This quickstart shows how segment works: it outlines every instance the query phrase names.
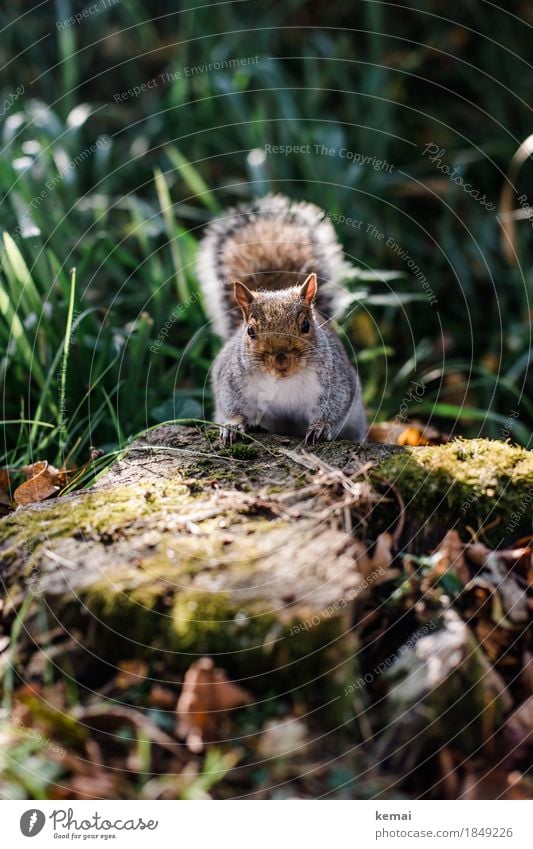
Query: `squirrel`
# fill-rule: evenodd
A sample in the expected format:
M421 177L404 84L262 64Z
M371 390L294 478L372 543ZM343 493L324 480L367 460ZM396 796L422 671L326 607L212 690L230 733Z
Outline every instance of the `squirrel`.
M338 336L328 323L340 306L342 291L338 284L352 272L352 266L346 261L332 225L324 211L313 204L293 201L281 195L268 195L258 200L229 210L209 224L199 247L197 272L207 309L216 331L226 342L214 362L212 376L216 420L223 445L231 444L251 427L259 426L272 433L305 437L305 444L338 438L360 441L365 439L367 427L360 380Z

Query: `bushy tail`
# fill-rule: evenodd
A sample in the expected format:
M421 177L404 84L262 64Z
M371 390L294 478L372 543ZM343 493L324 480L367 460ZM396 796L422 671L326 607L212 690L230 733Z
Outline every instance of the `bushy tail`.
M213 322L214 331L226 339L241 319L233 298L233 284L238 278L250 289L278 290L303 283L309 273L316 272L319 282L318 310L329 318L338 312L342 297L341 281L352 273L353 268L345 259L334 229L325 212L313 204L293 201L281 195L268 195L256 201L241 205L229 210L209 224L199 247L197 270L208 313Z

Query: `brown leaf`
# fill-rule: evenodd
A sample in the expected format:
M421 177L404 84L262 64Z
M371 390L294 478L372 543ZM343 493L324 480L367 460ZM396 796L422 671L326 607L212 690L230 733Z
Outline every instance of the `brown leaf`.
M10 487L10 480L9 473L8 469L0 469L0 505L11 506Z
M150 705L164 710L173 710L176 706L177 697L175 692L171 689L155 683L151 688L148 697L148 701Z
M371 426L368 433L367 440L374 443L395 444L406 446L422 446L443 444L449 442L450 436L439 431L433 426L425 424L416 419L408 423L396 421L382 422Z
M133 659L120 662L118 664L119 671L115 677L115 684L120 689L126 689L144 682L148 673L148 665L146 661Z
M465 546L456 530L449 530L439 545L433 556L436 561L436 567L439 577L444 572L449 570L453 572L457 575L464 587L470 579L471 575L464 556Z
M215 668L212 658L204 657L193 663L186 672L183 686L177 705L178 726L177 731L178 735L185 738L190 751L197 753L202 751L206 741L216 739L219 730L225 718L225 713L233 708L249 704L252 700L252 696L242 688L228 680L223 670Z
M39 475L44 473L52 479L61 474L58 469L57 469L46 461L38 461L38 462L23 467L19 470L25 476L27 481L32 479ZM59 485L59 481L55 482Z
M23 484L16 489L14 495L14 500L18 506L23 506L42 501L51 496L57 494L60 488L54 485L46 476L42 475Z
M48 464L47 460L39 462L22 468L21 471L26 476L27 480L16 489L13 495L13 499L18 506L26 505L39 502L57 493L66 480L65 473Z
M377 538L371 562L373 567L376 571L389 569L393 558L393 541L392 534L387 532L383 532Z
M58 469L46 461L39 461L35 463L21 468L20 472L25 475L26 481L15 490L13 497L16 505L20 506L38 502L58 493L68 482L73 476L85 468L77 469Z
M409 426L403 430L397 439L397 444L401 446L426 446L430 444L430 441L423 435L423 431L417 427L413 426Z
M393 558L393 549L394 543L392 534L383 531L377 538L372 555L370 555L368 547L358 540L355 540L353 550L358 572L366 580L368 584L377 585L398 576L398 571L390 568Z
M397 444L397 439L405 428L405 425L395 422L387 422L387 421L371 425L367 435L367 441L372 443L389 444Z

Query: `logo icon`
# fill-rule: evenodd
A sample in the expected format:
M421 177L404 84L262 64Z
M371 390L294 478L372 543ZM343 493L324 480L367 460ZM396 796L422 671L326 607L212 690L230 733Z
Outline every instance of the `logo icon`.
M41 811L37 809L30 809L22 814L20 821L20 828L23 835L27 837L33 837L40 833L44 826L46 821L45 814Z

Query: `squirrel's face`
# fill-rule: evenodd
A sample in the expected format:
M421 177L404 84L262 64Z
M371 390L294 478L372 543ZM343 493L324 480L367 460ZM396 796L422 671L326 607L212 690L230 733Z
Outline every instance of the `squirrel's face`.
M316 325L313 308L313 303L317 290L316 274L311 274L302 286L280 290L252 292L240 282L235 282L235 297L242 309L244 322L244 343L247 353L258 367L279 379L285 379L295 374L305 366L314 349L316 340Z

